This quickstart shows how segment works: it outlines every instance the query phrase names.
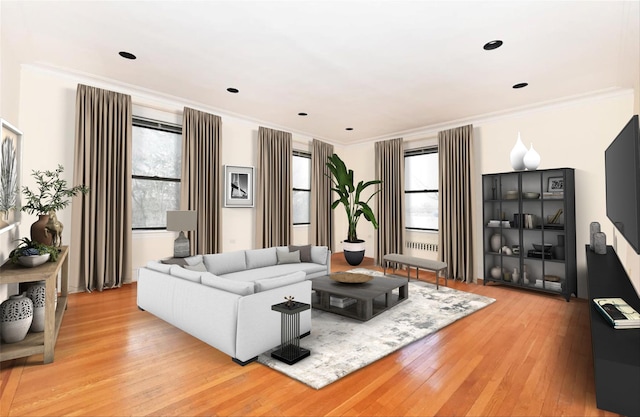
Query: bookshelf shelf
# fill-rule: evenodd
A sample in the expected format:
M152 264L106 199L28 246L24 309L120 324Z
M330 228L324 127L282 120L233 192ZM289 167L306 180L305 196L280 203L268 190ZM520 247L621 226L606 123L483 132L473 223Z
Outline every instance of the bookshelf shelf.
M575 174L572 168L547 169L549 170L519 171L483 175L482 184L483 206L484 284L489 283L507 285L529 290L541 291L562 295L568 302L572 294L577 295L576 235L575 230ZM491 239L497 234L501 235L504 243L512 253L505 253L497 250ZM550 179L562 179L563 189L549 189ZM534 245L548 244L549 250L537 250ZM513 279L514 270L518 271L519 277L517 281ZM528 279L524 279L523 274L525 270ZM513 251L514 247L518 248L517 252Z

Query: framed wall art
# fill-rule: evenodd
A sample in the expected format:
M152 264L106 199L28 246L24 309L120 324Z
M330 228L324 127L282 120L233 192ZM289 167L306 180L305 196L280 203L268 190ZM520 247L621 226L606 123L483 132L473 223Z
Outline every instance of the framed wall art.
M225 207L254 207L254 167L248 167L225 165L225 196L224 203Z
M0 152L0 233L11 230L19 224L20 218L20 193L21 181L20 174L21 170L22 140L22 132L18 129L3 119L1 120Z
M564 190L564 178L562 177L550 177L548 178L548 182L547 191L550 192L563 192Z

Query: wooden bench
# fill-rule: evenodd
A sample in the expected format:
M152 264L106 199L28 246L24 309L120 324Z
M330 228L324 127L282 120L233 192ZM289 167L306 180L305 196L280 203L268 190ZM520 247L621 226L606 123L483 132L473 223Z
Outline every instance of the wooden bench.
M410 267L416 267L416 279L418 279L419 268L435 272L436 278L436 288L439 289L439 275L442 271L445 279L445 285L448 285L448 280L447 263L441 261L431 260L400 254L393 253L385 255L383 258L384 264L384 274L386 275L387 264L390 263L406 265L407 267L407 278L410 279ZM393 270L395 271L396 267L394 266Z

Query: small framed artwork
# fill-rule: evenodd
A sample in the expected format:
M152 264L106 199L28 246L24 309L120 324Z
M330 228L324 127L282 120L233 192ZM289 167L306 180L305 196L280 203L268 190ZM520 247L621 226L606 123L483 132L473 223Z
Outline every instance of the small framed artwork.
M21 217L19 208L20 204L20 195L21 179L20 175L22 159L22 132L2 118L1 121L0 152L0 171L2 180L0 183L0 234L15 228L20 222Z
M562 177L549 177L548 180L548 184L547 191L550 192L563 192L564 190L564 178Z
M225 165L225 196L224 203L225 207L254 207L254 167L248 167Z

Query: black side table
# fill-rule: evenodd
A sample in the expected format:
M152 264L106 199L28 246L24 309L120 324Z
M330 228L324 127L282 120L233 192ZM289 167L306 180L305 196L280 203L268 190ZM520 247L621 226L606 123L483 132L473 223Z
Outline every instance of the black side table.
M310 350L300 347L300 312L310 309L310 305L305 303L297 302L284 302L272 306L272 310L281 313L281 343L280 348L271 354L272 357L290 365L310 356Z

